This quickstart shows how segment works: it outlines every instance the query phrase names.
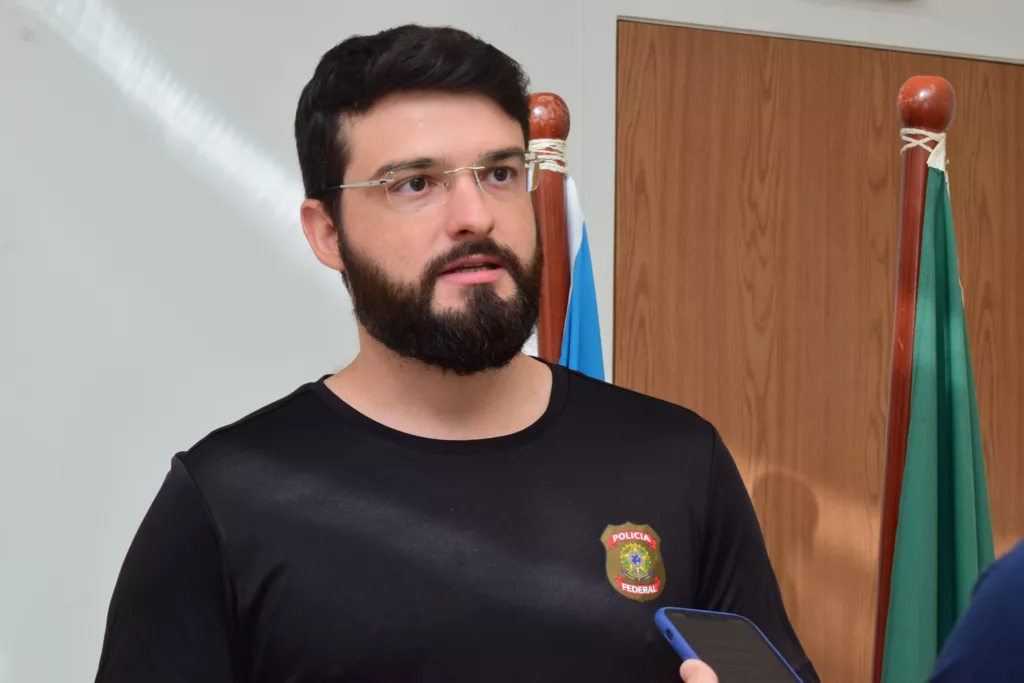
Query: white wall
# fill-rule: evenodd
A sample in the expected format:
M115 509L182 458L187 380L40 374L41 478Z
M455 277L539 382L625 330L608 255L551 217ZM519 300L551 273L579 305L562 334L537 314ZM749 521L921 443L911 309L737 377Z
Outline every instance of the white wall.
M536 90L553 90L566 98L573 116L569 158L586 210L599 290L606 363L611 370L614 189L615 19L620 15L1024 61L1024 11L1011 0L927 0L892 2L865 0L518 0L514 3L302 0L183 0L173 3L132 0L0 0L0 305L0 683L42 683L92 680L108 600L123 554L173 455L209 431L348 361L355 350L350 308L336 279L314 261L299 232L295 211L301 194L291 132L296 97L321 53L343 37L408 21L457 24L490 40L526 65Z

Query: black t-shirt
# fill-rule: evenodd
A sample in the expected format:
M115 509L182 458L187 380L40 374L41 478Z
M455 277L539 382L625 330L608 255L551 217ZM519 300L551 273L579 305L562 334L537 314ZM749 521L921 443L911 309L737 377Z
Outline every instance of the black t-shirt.
M540 681L676 681L680 660L654 625L654 611L666 605L740 613L755 622L808 683L818 680L787 618L753 507L730 454L712 425L686 409L554 366L549 408L537 422L513 435L470 441L444 441L412 436L381 425L352 409L318 380L207 438L176 457L130 548L112 596L97 678L98 683L228 683Z

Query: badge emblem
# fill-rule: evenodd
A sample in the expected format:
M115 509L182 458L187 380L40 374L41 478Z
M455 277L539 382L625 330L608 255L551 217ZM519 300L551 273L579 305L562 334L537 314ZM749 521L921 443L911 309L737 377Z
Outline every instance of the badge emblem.
M659 535L648 525L636 525L628 522L620 525L609 525L602 534L601 540L606 552L606 573L609 581L620 594L628 598L642 602L650 601L658 597L664 589L665 579L665 568L661 553L661 541Z

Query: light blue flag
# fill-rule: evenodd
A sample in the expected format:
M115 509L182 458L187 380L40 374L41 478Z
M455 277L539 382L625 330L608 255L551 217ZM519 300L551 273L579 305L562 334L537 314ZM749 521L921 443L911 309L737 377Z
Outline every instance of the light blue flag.
M567 230L569 245L570 279L570 290L559 364L600 380L604 381L604 367L595 284L585 222L574 181L567 174L565 186L565 196L567 211Z

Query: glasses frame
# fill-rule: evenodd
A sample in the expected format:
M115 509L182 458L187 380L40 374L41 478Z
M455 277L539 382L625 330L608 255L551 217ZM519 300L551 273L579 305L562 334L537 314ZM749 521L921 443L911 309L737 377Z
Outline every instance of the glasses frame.
M337 190L364 188L384 186L385 190L396 181L394 177L388 177L405 167L398 167L388 171L383 178L341 184L325 188L324 193ZM472 171L478 188L486 196L493 199L483 187L477 172L481 170L485 170L488 166L470 165L453 169L443 170L443 175L452 177L456 174L467 170ZM526 168L527 178L529 178L531 173L538 174L541 170L539 157L533 151L527 151L522 154ZM531 188L529 181L524 179L527 184L527 194L532 193L539 185L539 174L536 182ZM412 211L444 204L446 200L414 209ZM446 198L451 189L452 182L450 179L445 185ZM390 193L386 193L389 205L397 209L391 199Z

